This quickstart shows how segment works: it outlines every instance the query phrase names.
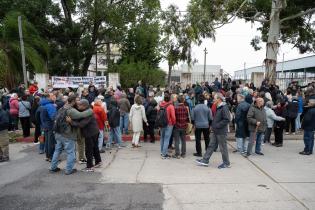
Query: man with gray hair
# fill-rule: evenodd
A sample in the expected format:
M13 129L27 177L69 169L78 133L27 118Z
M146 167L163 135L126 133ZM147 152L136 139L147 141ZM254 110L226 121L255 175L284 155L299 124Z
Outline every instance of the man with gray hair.
M255 153L259 155L264 155L261 151L262 138L267 126L266 115L264 108L264 99L259 97L258 97L249 109L247 116L248 126L250 133L249 141L247 151L247 155L245 156L250 156L252 152L252 148L256 140L256 142Z
M235 115L236 129L235 135L237 144L237 150L233 151L234 152L240 152L241 154L245 154L247 149L246 139L249 137L248 125L247 118L247 114L250 107L250 104L245 101L245 96L241 94L238 94L237 97L238 106L237 106Z
M229 168L230 164L227 145L227 140L228 126L231 119L230 120L230 115L228 107L224 101L225 101L225 99L221 93L216 93L214 97L214 104L215 104L217 108L216 113L212 122L212 128L213 132L210 139L210 143L205 154L204 155L202 159L197 159L196 161L198 165L204 166L208 166L210 157L211 157L216 148L216 146L218 143L222 156L223 163L218 166L219 169L225 168Z

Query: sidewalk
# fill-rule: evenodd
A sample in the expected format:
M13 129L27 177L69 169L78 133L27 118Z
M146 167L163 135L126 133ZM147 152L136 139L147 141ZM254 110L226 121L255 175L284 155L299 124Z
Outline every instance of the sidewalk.
M50 164L44 160L44 155L37 154L37 148L32 144L15 143L10 145L11 162L0 163L0 193L0 206L4 205L5 209L40 209L44 202L46 210L59 208L70 209L148 209L187 210L214 210L229 209L233 210L260 209L264 210L268 209L283 210L315 209L315 156L302 156L297 153L303 149L303 142L299 140L284 141L284 147L280 148L273 147L268 144L264 145L263 150L265 156L251 156L247 159L233 152L236 142L229 142L229 152L231 163L231 168L218 170L217 166L221 163L221 152L214 153L209 167L201 167L196 165L194 161L196 158L192 155L195 150L195 141L187 141L187 157L183 159L170 159L162 160L160 156L160 144L142 143L143 147L136 149L131 148L129 141L127 147L122 149L115 148L102 154L103 166L92 173L86 173L79 171L86 166L76 164L76 168L80 170L74 175L66 176L63 171L54 175L48 172ZM65 155L59 167L63 169L65 165Z
M188 156L184 159L176 159L162 160L160 157L159 144L152 144L148 143L144 144L142 148L138 149L125 148L115 153L111 162L106 168L99 170L102 174L101 183L158 183L162 185L163 191L165 198L164 205L164 209L174 210L179 209L269 209L315 209L315 198L311 195L315 195L315 165L314 156L302 156L297 153L302 149L303 145L301 141L286 141L283 148L276 148L266 144L264 148L265 157L252 155L248 160L238 154L231 153L233 144L231 141L229 151L232 168L219 170L217 167L221 162L221 154L218 152L213 155L209 167L199 167L194 163L195 157L191 156L194 151L194 142L188 142L187 145Z

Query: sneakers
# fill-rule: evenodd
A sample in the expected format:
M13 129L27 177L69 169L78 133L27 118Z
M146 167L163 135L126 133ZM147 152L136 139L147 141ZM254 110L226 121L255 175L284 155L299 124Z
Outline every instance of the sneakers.
M50 169L51 174L52 173L59 172L61 169L57 167L58 168L52 169Z
M85 168L81 170L84 172L94 172L94 169L92 168Z
M206 166L206 168L209 164L209 162L208 162L203 159L198 159L197 158L196 163L201 166Z
M9 157L1 157L0 160L0 162L5 162L9 161Z
M263 155L261 156L265 155L261 152L254 152L258 155Z
M99 150L99 153L105 153L105 151L106 150L103 149Z
M169 159L171 157L167 154L165 155L161 155L161 158L164 159Z
M73 174L77 172L77 169L73 169L69 172L65 172L65 175L69 175Z
M180 155L172 155L172 158L179 159L180 159Z
M301 155L311 155L313 153L303 151L298 153Z
M223 163L219 165L218 168L219 169L228 168L232 167L231 166L224 163Z
M80 159L79 162L79 164L86 164L88 162L84 159Z

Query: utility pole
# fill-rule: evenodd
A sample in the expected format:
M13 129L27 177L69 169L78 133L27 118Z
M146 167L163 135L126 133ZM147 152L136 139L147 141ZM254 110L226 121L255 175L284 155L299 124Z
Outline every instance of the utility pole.
M206 81L206 56L208 53L206 47L204 50L204 70L203 79L205 83Z
M246 66L246 62L244 62L244 78L246 84L247 79Z
M27 86L27 75L26 70L25 57L24 44L23 40L22 23L21 16L18 16L18 24L19 32L20 42L21 52L22 62L23 76L23 80L25 85Z

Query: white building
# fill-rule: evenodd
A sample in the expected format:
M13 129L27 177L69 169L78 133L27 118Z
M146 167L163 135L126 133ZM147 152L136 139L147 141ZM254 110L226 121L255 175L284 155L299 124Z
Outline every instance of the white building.
M315 55L300 58L286 61L278 63L276 68L277 76L277 83L280 87L282 89L286 88L290 82L294 81L298 81L301 85L305 85L311 82L315 79ZM244 80L247 82L255 82L255 80L260 80L264 77L265 69L265 65L260 65L262 66L257 66L249 68L238 70L234 72L234 79L239 80ZM260 84L255 84L256 86L260 86Z
M204 65L199 64L191 65L190 67L186 64L182 64L178 69L174 69L171 73L171 81L179 82L183 85L181 86L185 86L188 84L193 84L197 82L201 82L205 81L212 82L217 78L220 80L224 78L228 78L230 75L222 70L220 65L206 65L205 74L204 73Z
M98 52L97 55L93 55L91 61L90 60L90 65L88 69L87 76L103 76L106 74L108 65L107 58L106 49L104 48L103 52ZM110 44L110 51L111 49L110 56L110 60L115 63L121 58L121 54L119 46L118 46L114 44ZM97 59L97 63L96 61Z

